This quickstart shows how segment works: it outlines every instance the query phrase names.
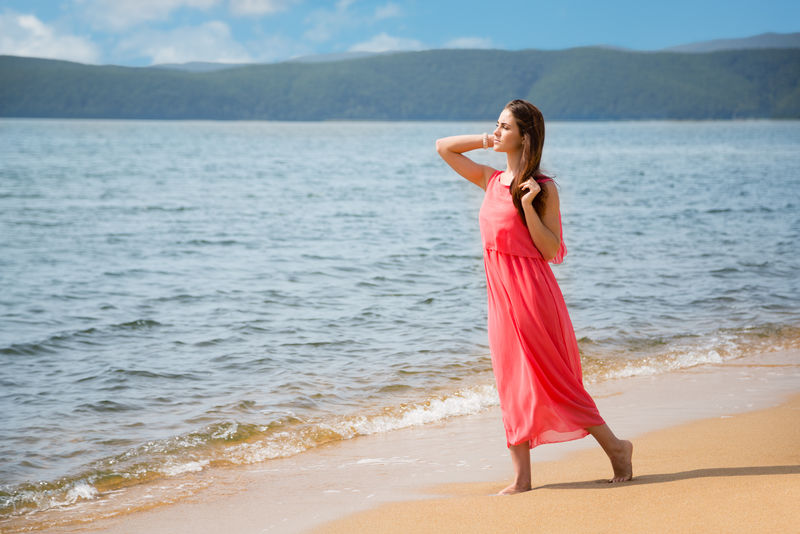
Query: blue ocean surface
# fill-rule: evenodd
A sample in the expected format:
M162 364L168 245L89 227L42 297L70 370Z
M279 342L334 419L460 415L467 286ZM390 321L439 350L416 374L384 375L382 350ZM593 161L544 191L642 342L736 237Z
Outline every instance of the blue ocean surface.
M0 519L6 520L90 500L137 485L211 467L252 463L297 454L324 443L474 413L497 403L487 342L485 282L477 217L483 191L455 175L438 157L433 143L440 136L491 131L492 123L426 122L327 122L319 123L0 120ZM565 296L581 349L586 383L628 376L653 375L705 363L724 363L745 355L800 346L800 122L796 121L549 123L543 165L559 185L568 257L554 269ZM506 165L502 155L480 150L473 157L500 169Z

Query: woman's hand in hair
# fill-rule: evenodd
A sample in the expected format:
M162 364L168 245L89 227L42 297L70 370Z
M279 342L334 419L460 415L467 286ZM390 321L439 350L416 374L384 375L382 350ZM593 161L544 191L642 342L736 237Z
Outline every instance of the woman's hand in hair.
M535 197L541 192L541 187L538 183L534 178L531 178L522 184L521 183L520 189L524 191L521 201L523 205L531 206Z
M520 189L523 194L521 201L526 217L526 224L534 244L544 259L548 261L556 256L559 250L561 240L560 207L559 196L555 185L551 180L540 184L532 180L523 183ZM533 206L533 201L537 195L545 195L543 200L544 204L541 216Z

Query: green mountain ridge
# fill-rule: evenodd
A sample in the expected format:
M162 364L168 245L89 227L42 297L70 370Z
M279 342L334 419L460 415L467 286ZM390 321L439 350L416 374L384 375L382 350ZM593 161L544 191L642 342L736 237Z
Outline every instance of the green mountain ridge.
M537 104L550 120L800 118L800 49L754 49L703 53L637 52L597 48L577 48L557 51L435 50L389 54L332 62L313 63L293 62L244 66L209 72L194 72L165 69L83 65L64 61L0 56L0 117L260 120L492 120L505 103L514 98L526 98Z

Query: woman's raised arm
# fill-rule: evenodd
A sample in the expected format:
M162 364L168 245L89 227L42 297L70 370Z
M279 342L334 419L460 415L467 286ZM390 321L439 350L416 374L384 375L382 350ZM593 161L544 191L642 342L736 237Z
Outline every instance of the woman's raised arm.
M484 189L489 179L494 171L491 167L477 163L462 154L465 152L493 146L493 136L484 134L464 135L441 138L436 141L436 148L438 153L446 163L464 178Z

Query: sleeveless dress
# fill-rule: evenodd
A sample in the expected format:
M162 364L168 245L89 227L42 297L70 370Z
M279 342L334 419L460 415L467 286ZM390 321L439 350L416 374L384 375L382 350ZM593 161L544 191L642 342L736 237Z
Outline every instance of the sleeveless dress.
M529 442L531 448L541 444L560 442L581 438L587 435L586 427L605 424L594 402L583 386L578 345L562 294L550 267L534 244L529 232L513 204L508 185L501 184L498 170L489 179L479 216L487 283L489 344L508 446ZM567 252L562 236L560 250L552 262L560 263ZM540 183L552 180L545 178Z

